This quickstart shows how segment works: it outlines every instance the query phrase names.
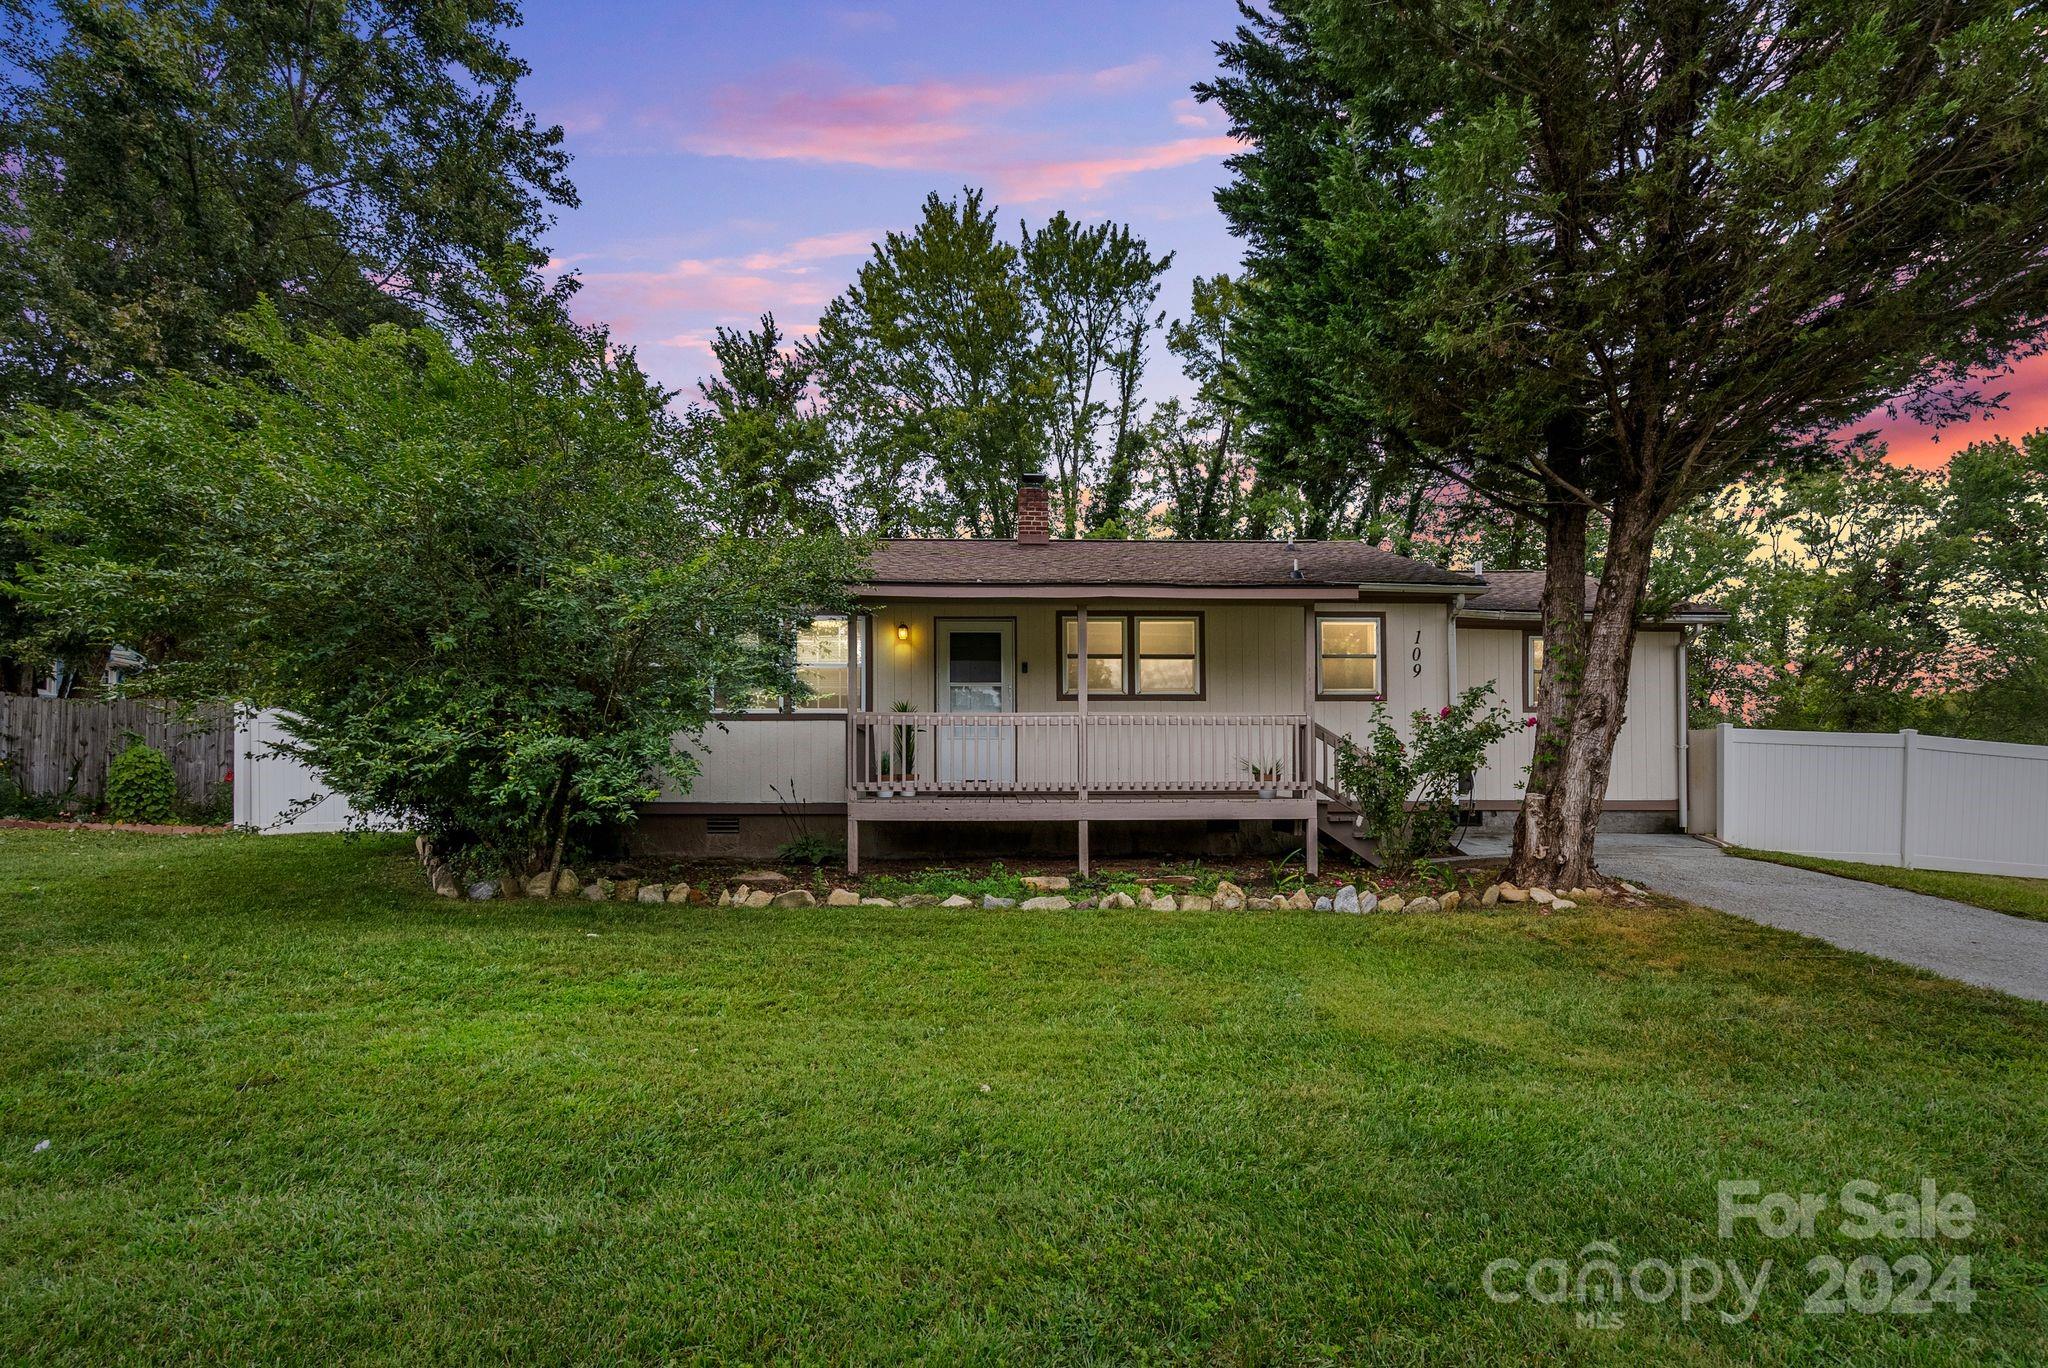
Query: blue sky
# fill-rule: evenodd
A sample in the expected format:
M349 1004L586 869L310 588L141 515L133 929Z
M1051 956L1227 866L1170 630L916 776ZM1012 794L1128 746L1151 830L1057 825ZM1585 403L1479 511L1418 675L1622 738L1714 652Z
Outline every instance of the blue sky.
M1189 85L1214 71L1213 46L1237 21L1230 0L1007 3L572 4L535 0L512 44L534 69L523 90L530 109L566 130L582 207L563 214L549 242L558 261L584 278L578 313L610 324L661 381L687 387L705 372L713 327L747 324L767 309L790 329L803 330L844 286L881 232L911 224L926 193L983 185L1007 221L1039 221L1054 211L1127 222L1176 264L1160 299L1171 314L1184 311L1191 276L1236 268L1239 254L1210 198L1230 143L1215 112L1189 98ZM1173 389L1168 358L1154 361L1155 380Z

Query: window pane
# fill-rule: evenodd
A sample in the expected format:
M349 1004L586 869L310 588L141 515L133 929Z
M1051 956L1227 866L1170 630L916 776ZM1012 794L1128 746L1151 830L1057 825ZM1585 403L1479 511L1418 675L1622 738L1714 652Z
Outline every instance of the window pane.
M1196 655L1197 627L1196 620L1191 618L1143 619L1138 624L1138 652L1140 656L1192 656Z
M1377 655L1377 622L1373 620L1348 620L1326 619L1319 622L1321 652L1326 655Z
M1529 637L1530 665L1532 679L1540 675L1544 667L1544 638L1538 635Z
M1196 662L1191 659L1141 659L1138 666L1139 693L1196 693Z
M1002 633L957 631L949 634L949 681L965 683L1000 683L1002 678Z
M1121 656L1124 651L1125 618L1117 617L1091 617L1088 627L1088 653L1092 656Z
M1323 663L1323 691L1332 693L1341 692L1370 693L1377 692L1377 661L1370 658L1339 658L1327 658Z
M1088 679L1091 693L1118 694L1124 692L1124 661L1119 657L1108 657L1092 656L1089 661Z
M847 705L848 668L841 666L801 666L796 672L799 683L811 691L812 697L797 699L797 707L815 709L844 709Z
M844 617L819 617L798 628L796 644L796 657L799 662L825 664L844 664L848 659L849 623Z

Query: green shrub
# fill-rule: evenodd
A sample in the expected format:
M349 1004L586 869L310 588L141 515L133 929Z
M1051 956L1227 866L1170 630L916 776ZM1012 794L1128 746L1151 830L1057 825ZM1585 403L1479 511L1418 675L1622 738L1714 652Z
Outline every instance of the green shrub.
M171 762L165 755L131 734L126 748L109 763L104 799L109 817L116 822L163 824L171 822L177 798L175 776Z
M1411 741L1403 742L1383 707L1376 707L1369 725L1369 744L1362 750L1347 739L1339 748L1336 767L1339 786L1359 809L1368 833L1377 838L1380 854L1390 868L1404 871L1445 848L1455 824L1460 782L1483 765L1487 748L1513 731L1507 710L1491 700L1491 685L1483 684L1463 692L1455 703L1436 712L1418 710L1411 715Z

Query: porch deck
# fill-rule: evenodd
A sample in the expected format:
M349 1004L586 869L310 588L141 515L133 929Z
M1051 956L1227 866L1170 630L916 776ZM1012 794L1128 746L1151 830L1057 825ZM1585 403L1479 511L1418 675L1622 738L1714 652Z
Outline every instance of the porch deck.
M1079 869L1087 873L1089 821L1275 820L1303 822L1308 870L1316 869L1316 832L1322 808L1334 798L1334 736L1304 714L1249 714L1123 711L1098 713L852 712L847 718L846 789L848 869L857 873L861 822L1075 822Z

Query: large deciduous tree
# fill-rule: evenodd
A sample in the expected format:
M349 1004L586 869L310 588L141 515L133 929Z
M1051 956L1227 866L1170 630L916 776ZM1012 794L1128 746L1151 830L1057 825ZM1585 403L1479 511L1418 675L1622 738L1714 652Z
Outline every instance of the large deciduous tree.
M785 338L772 315L762 315L759 330L717 329L710 346L718 371L698 384L701 402L691 406L683 427L690 457L685 467L698 488L700 504L731 534L747 536L830 531L838 525L834 495L840 464L829 435L829 424L812 392L814 368L808 358Z
M1260 102L1269 90L1311 89L1338 114L1323 130L1302 249L1278 245L1282 262L1313 256L1317 307L1268 317L1320 419L1360 434L1359 447L1472 483L1545 526L1547 667L1538 699L1539 733L1509 872L1519 881L1565 887L1593 880L1592 838L1626 704L1628 666L1658 530L1688 503L1772 464L1839 460L1829 436L1891 400L1937 422L1989 401L1966 383L1975 372L2036 348L2048 315L2048 27L2035 7L1970 1L1902 7L1850 0L1811 4L1706 0L1379 4L1363 0L1282 0L1277 21L1256 15L1225 55L1233 74L1211 90L1254 144L1223 207L1243 226L1276 190L1260 158L1272 135ZM1595 601L1584 602L1588 526L1607 529Z
M9 458L36 490L18 524L38 554L22 590L55 629L126 642L160 657L151 688L174 699L245 699L290 711L293 748L361 809L396 814L446 848L477 848L479 862L523 871L556 862L580 830L630 820L662 771L686 785L694 765L670 738L702 731L717 700L796 690L789 649L796 607L831 608L853 563L839 537L730 537L693 500L697 487L678 470L680 438L666 395L602 335L558 324L476 333L460 353L435 329L379 327L363 338L297 337L267 305L233 333L262 373L162 377L92 411L29 410Z

